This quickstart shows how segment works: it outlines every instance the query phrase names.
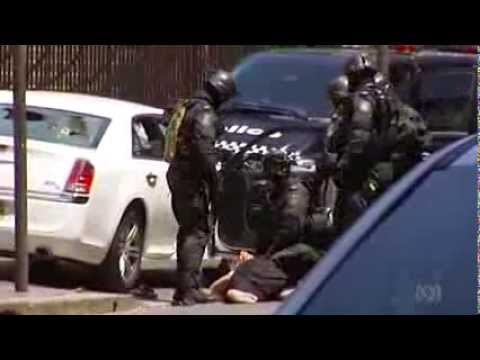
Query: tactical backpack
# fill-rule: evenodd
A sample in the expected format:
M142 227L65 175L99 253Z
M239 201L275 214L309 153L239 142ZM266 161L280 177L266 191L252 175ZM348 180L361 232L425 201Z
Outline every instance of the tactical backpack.
M178 147L178 135L179 131L187 113L190 104L190 100L180 100L174 107L169 117L168 126L165 133L165 146L164 157L167 162L171 162L175 157Z

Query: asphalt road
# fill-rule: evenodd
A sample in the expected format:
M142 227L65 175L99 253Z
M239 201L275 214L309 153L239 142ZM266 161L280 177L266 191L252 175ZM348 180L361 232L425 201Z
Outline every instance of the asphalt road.
M214 303L197 305L190 307L174 307L169 304L173 294L173 288L155 288L159 299L156 301L144 301L140 307L132 311L121 313L117 313L114 315L224 315L272 315L281 303L278 302L263 303L251 305L237 305L221 303Z

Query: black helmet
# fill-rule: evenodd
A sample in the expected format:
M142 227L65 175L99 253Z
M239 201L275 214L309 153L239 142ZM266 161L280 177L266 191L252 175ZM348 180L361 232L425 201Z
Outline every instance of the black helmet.
M343 75L336 78L329 83L328 88L328 94L332 102L335 106L344 99L348 98L349 94L349 82L347 76Z
M377 73L377 68L372 60L369 55L365 54L360 54L354 56L348 60L345 66L345 73L347 76L351 74L367 71Z
M356 87L362 81L367 78L372 78L377 72L377 67L371 59L367 54L360 54L354 56L348 60L345 66L345 74L348 78L350 87L351 89Z
M216 100L220 103L228 100L235 95L237 91L235 82L232 74L226 71L222 70L219 70L212 72L208 75L204 85L205 91Z

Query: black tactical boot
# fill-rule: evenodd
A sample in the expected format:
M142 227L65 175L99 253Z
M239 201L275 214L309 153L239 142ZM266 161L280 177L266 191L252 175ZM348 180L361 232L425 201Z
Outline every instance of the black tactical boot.
M176 291L173 297L172 306L192 306L198 304L203 304L217 301L215 297L208 295L197 289L191 289L184 292Z

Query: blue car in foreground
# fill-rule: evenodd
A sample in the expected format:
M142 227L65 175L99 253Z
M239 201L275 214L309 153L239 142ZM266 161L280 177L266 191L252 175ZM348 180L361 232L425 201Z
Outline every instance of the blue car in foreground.
M477 314L477 283L478 275L477 252L477 143L475 136L470 136L451 145L435 154L404 177L370 208L365 215L344 234L326 256L311 272L280 308L277 314L286 315L424 315Z

